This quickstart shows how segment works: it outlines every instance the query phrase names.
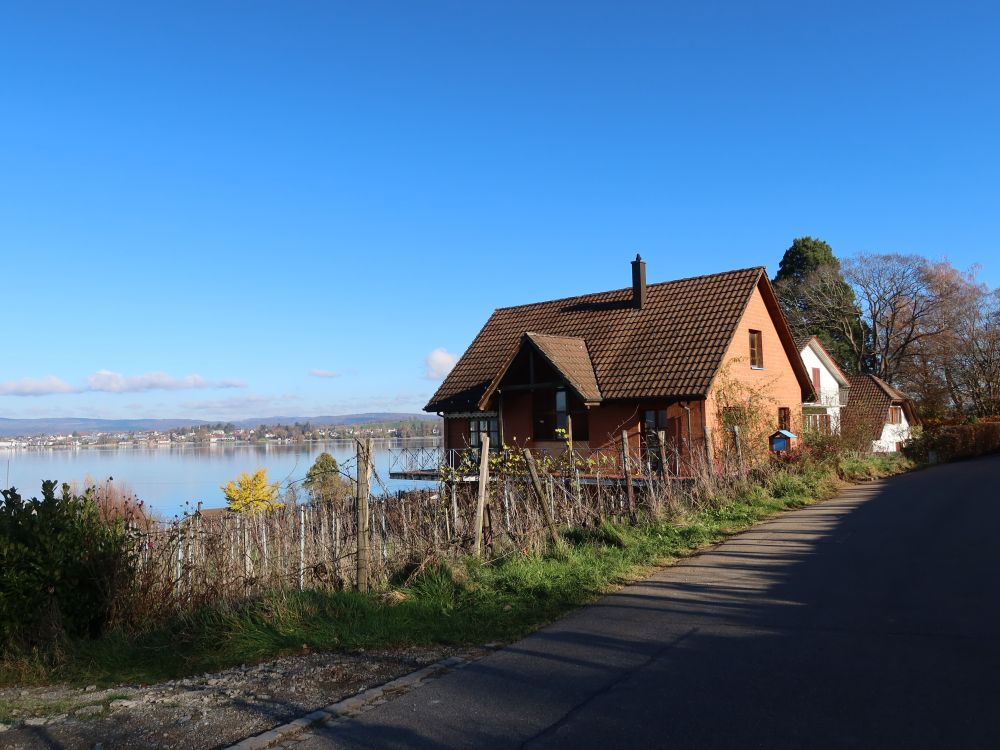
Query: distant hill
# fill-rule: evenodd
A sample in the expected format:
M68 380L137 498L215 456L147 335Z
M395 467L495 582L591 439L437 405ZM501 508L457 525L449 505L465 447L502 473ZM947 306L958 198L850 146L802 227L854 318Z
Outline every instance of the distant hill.
M124 432L154 430L168 430L180 427L194 426L205 423L199 420L181 419L102 419L80 418L53 418L19 419L0 418L0 436L21 436L100 432Z
M11 419L0 417L0 436L22 436L104 432L137 432L153 430L164 431L177 428L219 423L227 420L159 419L112 419L66 418ZM380 412L372 413L307 417L303 416L282 416L236 420L230 422L239 427L254 427L259 425L300 424L308 422L314 425L358 425L416 419L434 422L438 417L427 414Z
M254 427L260 425L288 425L307 422L313 425L325 425L329 426L348 425L357 425L377 423L395 422L408 420L437 421L440 417L425 413L405 413L378 412L370 413L339 415L327 415L308 417L277 416L266 418L254 418L235 421L231 423L239 427Z

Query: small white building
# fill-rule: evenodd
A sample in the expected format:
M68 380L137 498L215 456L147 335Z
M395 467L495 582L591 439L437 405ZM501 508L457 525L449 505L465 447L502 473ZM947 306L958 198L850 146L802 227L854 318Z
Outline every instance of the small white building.
M836 434L840 432L842 407L848 402L850 383L848 376L843 372L816 337L812 336L796 342L803 362L812 380L814 390L817 396L816 401L803 403L803 419L805 429L826 434Z
M902 393L879 378L870 374L851 377L850 399L843 412L845 424L853 431L858 431L861 437L871 436L873 452L899 452L911 435L912 427L919 424L912 401Z

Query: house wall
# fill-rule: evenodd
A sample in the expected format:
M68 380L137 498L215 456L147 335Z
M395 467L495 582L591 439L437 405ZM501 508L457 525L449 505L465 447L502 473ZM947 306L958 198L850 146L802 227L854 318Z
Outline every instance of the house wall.
M909 439L911 429L906 417L905 411L902 412L902 422L898 424L891 424L887 421L883 428L880 438L873 442L873 452L894 452L897 450L896 445ZM886 412L886 421L889 417L887 407Z
M800 355L811 377L813 368L819 368L820 374L820 392L818 401L810 403L825 407L831 418L831 428L833 432L839 432L840 426L840 386L833 373L811 347L807 346Z
M467 447L469 430L469 420L465 418L450 418L445 414L443 435L444 437L444 449L449 450L453 449L460 450Z
M588 409L589 441L574 440L574 450L583 455L600 452L618 455L621 447L621 432L627 432L630 452L637 456L642 448L642 423L644 410L666 410L668 418L678 418L680 422L682 461L688 460L688 413L680 404L653 400L645 401L610 402ZM565 451L565 444L558 441L535 441L532 437L532 399L529 391L504 393L501 409L502 421L501 433L504 444L511 447L518 446L554 453ZM445 418L444 447L448 449L466 449L468 440L468 418ZM704 401L687 402L691 413L691 445L699 456L704 450L705 437L703 429Z
M738 390L751 390L762 395L766 402L762 409L763 427L772 432L778 428L778 407L790 408L790 425L792 433L801 434L803 389L796 376L788 353L784 349L775 324L758 286L754 291L723 359L723 365L713 382L706 405L707 427L711 431L713 447L717 450L727 435L722 427L721 416L727 381L733 382ZM749 333L752 329L762 332L763 369L753 369L750 364ZM766 445L754 447L767 450ZM790 356L799 356L796 351Z
M500 411L502 419L502 441L509 446L532 447L533 424L532 419L532 393L528 391L518 391L501 394L500 403Z

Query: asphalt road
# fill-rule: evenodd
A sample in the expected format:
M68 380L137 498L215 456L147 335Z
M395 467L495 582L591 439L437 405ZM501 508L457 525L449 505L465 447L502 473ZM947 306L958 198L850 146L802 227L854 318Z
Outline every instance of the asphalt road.
M858 487L829 502L789 514L597 602L511 646L360 715L314 731L295 748L495 748L524 747L611 748L616 747L717 748L999 748L1000 739L1000 456L922 470L878 485Z

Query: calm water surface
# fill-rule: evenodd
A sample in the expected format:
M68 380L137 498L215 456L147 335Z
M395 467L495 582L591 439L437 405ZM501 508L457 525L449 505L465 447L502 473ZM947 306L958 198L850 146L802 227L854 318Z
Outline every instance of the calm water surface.
M242 473L264 467L272 481L289 482L303 479L317 456L324 451L329 452L354 477L355 444L352 440L298 445L224 445L152 448L140 447L113 447L105 449L0 449L0 480L4 480L2 487L15 487L25 496L38 496L42 480L53 479L62 482L83 482L86 476L98 482L112 477L127 484L137 496L158 513L167 517L183 511L186 503L203 502L206 508L226 505L220 486ZM437 440L420 440L400 442L376 441L374 447L375 471L387 489L393 490L429 487L429 483L389 479L390 451L405 447L441 445ZM379 485L374 482L373 491L379 492Z

